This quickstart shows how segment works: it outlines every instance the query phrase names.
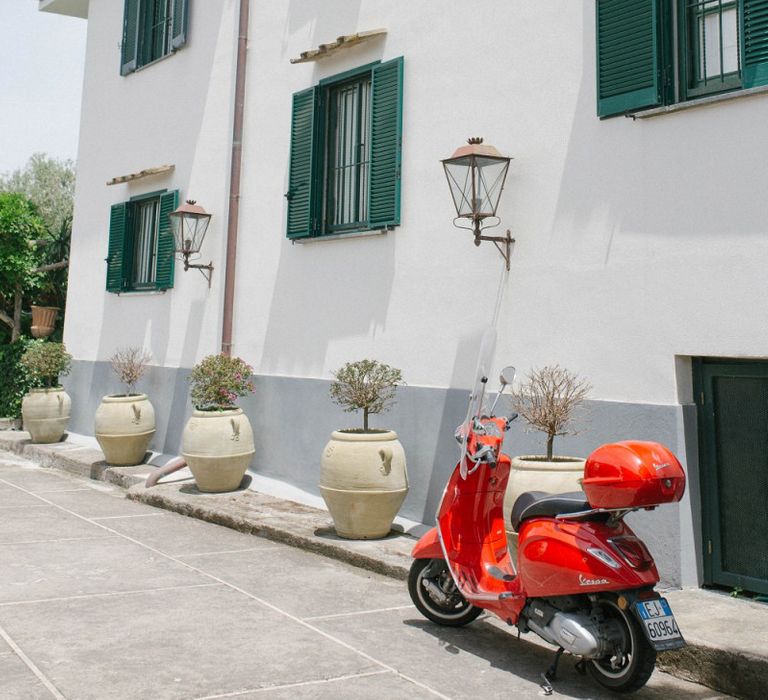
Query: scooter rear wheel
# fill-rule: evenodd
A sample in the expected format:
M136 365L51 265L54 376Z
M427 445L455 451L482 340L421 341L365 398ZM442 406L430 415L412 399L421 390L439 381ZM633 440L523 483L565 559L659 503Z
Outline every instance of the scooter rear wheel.
M463 626L477 618L483 610L474 606L467 601L457 589L445 562L437 559L415 559L411 565L408 583L409 593L414 604L422 615L433 622L446 626Z
M616 645L615 653L609 657L589 661L587 667L593 678L603 686L617 692L632 692L642 687L649 679L654 669L656 658L656 651L646 638L639 624L630 612L619 608L613 600L603 598L600 603L604 615L609 619L618 622L621 629L622 641Z

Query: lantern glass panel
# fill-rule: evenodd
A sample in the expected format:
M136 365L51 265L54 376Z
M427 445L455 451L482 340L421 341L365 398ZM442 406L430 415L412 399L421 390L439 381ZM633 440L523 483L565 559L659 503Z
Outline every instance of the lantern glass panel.
M509 163L507 159L490 158L479 156L475 158L476 168L476 187L474 212L475 216L484 217L495 216L503 187Z
M472 155L443 162L458 216L467 218L480 219L495 215L504 183L509 163L508 159Z
M175 214L170 216L174 238L175 247L177 252L188 253L197 253L200 249L210 221L210 215L201 215L189 213Z
M472 178L471 157L464 157L444 162L444 168L446 173L455 207L459 217L472 217L472 201L474 195L472 189Z

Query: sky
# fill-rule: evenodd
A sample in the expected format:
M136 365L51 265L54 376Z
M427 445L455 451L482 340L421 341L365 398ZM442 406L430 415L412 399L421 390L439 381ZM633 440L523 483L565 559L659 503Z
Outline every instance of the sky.
M76 159L79 126L86 39L87 20L38 11L38 0L0 0L0 175L22 167L34 152L43 152L53 157Z

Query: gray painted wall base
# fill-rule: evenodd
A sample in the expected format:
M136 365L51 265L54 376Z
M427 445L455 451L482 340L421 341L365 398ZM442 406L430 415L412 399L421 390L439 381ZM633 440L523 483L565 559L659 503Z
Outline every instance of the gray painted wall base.
M697 472L695 407L593 401L586 403L583 432L556 440L555 449L558 454L585 456L601 444L627 439L653 440L665 444L675 452L689 473L688 495L683 502L629 515L628 522L647 543L657 562L665 586L696 585L699 580L698 477ZM253 427L257 451L250 469L266 476L284 481L318 496L320 457L333 429L361 426L361 416L342 412L329 398L330 381L273 376L254 376L255 394L239 401ZM396 430L405 449L411 490L399 514L417 522L432 524L443 489L459 455L453 433L466 414L468 390L409 387L398 389L397 404L389 414L372 417L373 426ZM179 455L183 428L193 409L188 398L188 369L151 367L138 387L148 395L155 408L157 431L150 448L164 455ZM94 415L103 396L120 390L109 363L75 361L65 386L72 399L71 431L92 436ZM527 432L521 420L514 423L505 440L504 451L511 455L542 454L545 444L542 433Z

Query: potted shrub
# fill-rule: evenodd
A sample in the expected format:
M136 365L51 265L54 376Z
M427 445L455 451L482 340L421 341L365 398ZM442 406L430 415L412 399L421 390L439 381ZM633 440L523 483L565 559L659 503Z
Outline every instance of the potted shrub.
M240 358L220 354L206 357L192 369L189 379L191 386L190 395L194 410L184 429L182 441L182 455L195 477L199 490L206 492L222 492L236 490L239 486L255 451L251 425L246 415L236 405L237 398L252 393L255 388L251 380L252 368Z
M546 436L546 451L544 455L527 455L513 458L509 481L505 496L505 519L509 526L509 514L516 498L525 491L542 491L550 493L562 493L580 490L585 460L577 457L554 455L554 441L556 437L578 433L575 424L578 410L591 389L591 385L577 375L557 365L550 365L530 372L526 381L512 394L514 408L532 429L543 432Z
M404 451L395 431L369 428L369 417L386 411L395 403L394 398L397 385L402 383L401 371L374 360L366 359L346 364L336 372L330 390L331 399L349 412L363 410L363 427L335 430L324 450L321 462L320 490L331 514L337 534L341 537L352 539L371 539L385 537L390 531L392 522L408 492L408 481Z
M145 372L151 357L147 351L138 347L119 348L110 358L111 367L124 385L125 389L124 393L104 396L95 416L95 435L109 465L128 466L142 463L149 443L155 432L155 417L153 407L145 394L136 392L136 385Z
M38 341L31 344L22 356L21 361L32 379L32 387L22 400L22 414L24 427L29 432L33 443L50 443L59 441L66 430L70 415L71 399L59 384L59 376L68 374L71 366L71 355L67 353L63 343Z

